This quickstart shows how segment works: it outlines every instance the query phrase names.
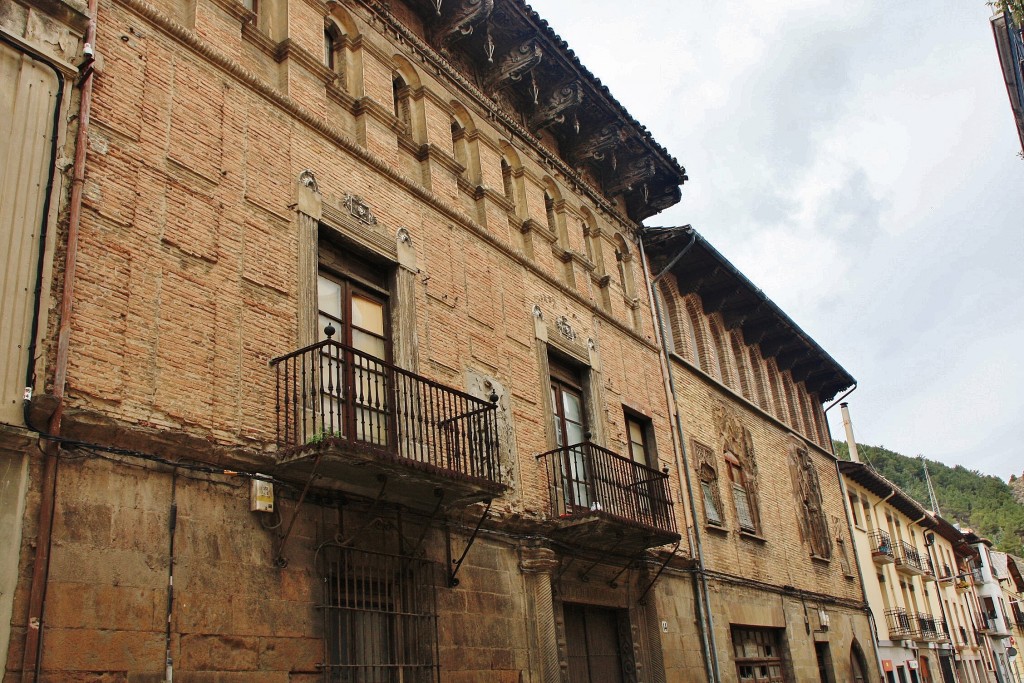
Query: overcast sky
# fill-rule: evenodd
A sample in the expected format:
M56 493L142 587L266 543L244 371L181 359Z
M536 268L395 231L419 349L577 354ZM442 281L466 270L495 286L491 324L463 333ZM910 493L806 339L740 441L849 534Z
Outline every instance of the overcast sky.
M701 0L528 0L632 114L688 169L681 204L645 222L649 225L692 225L744 272L860 382L848 399L858 441L1006 477L1024 472L1024 274L1024 168L984 0L941 0L933 3L786 1L724 3ZM844 438L838 406L829 413L833 436Z

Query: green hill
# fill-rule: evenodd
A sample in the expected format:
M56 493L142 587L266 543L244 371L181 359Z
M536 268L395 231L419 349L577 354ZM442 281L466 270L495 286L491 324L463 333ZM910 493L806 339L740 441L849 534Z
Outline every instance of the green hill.
M949 520L974 529L976 533L992 541L996 549L1024 556L1024 506L1016 500L1010 486L1001 479L959 466L952 467L925 458L942 516ZM899 486L927 509L931 508L924 471L920 458L905 456L882 447L857 444L861 460L874 466L876 470ZM842 459L849 459L847 443L835 441L836 455Z

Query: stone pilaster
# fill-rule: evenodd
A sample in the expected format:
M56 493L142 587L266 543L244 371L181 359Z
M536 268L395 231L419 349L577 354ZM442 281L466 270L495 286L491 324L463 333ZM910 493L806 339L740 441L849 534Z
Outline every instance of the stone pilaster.
M297 244L297 254L298 344L300 348L313 343L318 339L317 325L318 321L317 285L319 236L319 224L322 214L322 198L313 175L310 171L304 171L298 178L296 202L298 239Z
M529 606L532 612L529 621L533 626L530 651L531 670L539 672L541 683L559 683L562 679L559 657L552 590L552 575L559 565L557 557L553 551L547 548L533 546L521 548L520 568L525 576L525 583Z

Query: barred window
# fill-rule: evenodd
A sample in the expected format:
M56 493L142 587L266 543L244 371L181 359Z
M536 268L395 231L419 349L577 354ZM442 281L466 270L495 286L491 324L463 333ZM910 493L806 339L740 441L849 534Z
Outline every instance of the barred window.
M340 683L439 683L439 668L436 662L437 638L435 591L436 564L424 559L364 551L340 546L323 547L322 580L324 584L322 610L324 622L326 681Z

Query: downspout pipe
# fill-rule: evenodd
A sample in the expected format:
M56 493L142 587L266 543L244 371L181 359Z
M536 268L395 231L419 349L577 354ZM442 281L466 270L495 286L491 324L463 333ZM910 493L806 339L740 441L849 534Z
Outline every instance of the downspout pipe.
M48 434L59 435L64 407L72 308L77 260L78 237L81 215L88 133L94 77L94 52L98 0L89 0L89 18L84 39L80 83L80 97L69 209L66 255L53 391L58 403L49 423ZM47 441L41 488L38 529L28 605L25 645L22 662L22 682L35 682L39 680L42 658L42 639L56 493L59 444Z
M698 609L702 617L698 622L702 644L707 679L711 683L718 683L721 679L714 630L714 623L710 606L708 584L700 529L694 497L683 428L678 407L678 398L664 334L664 320L661 308L655 295L655 286L686 254L696 243L697 233L690 228L692 234L689 242L656 277L651 277L642 237L639 244L650 303L656 319L655 332L662 367L663 379L674 417L677 446L675 450L677 467L683 474L688 500L698 567L697 572L700 597Z

